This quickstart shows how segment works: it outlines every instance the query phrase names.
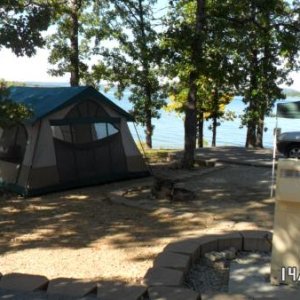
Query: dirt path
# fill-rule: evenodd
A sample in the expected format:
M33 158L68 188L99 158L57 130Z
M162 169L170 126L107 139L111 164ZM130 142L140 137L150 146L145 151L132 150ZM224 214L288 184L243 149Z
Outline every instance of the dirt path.
M140 282L145 273L152 265L152 260L169 242L206 232L217 232L221 230L235 230L247 228L272 228L274 200L268 199L269 192L268 188L271 169L240 166L229 166L224 169L204 176L194 183L201 188L196 200L191 203L166 203L166 208L170 207L177 212L175 216L168 214L167 209L162 213L137 209L111 203L107 197L107 192L122 187L137 186L149 184L149 180L139 180L131 183L126 182L98 187L94 187L26 199L19 198L15 199L0 199L0 273L18 272L44 275L49 278L62 277L116 279L132 282Z

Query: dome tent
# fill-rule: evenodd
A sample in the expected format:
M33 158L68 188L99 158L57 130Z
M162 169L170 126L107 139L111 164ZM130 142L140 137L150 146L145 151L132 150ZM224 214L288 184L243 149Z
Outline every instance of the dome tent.
M19 125L10 128L0 129L0 179L3 186L24 195L39 194L52 191L131 178L135 178L149 175L146 165L132 137L127 124L128 121L134 121L130 115L92 87L61 87L55 88L33 87L11 87L9 97L11 101L25 104L33 110L33 116Z

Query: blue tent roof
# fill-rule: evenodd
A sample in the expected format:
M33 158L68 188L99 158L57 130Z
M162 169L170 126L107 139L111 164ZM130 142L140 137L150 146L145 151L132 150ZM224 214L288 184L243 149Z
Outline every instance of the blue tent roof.
M133 121L133 117L99 92L92 87L84 86L78 87L54 87L49 88L43 87L10 87L9 90L10 92L9 97L11 101L22 104L26 105L33 110L34 116L28 121L34 122L42 118L71 104L84 99L90 98L102 101L111 106L115 110L125 117L129 121Z

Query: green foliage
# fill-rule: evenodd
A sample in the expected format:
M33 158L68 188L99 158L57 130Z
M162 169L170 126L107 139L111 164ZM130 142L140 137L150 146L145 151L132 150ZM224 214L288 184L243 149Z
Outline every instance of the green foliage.
M55 12L55 14L52 19L52 24L56 26L56 32L47 37L47 45L50 50L49 63L55 66L48 71L53 76L62 76L67 73L71 74L70 85L79 85L80 79L90 84L91 80L88 70L88 62L91 57L98 47L92 48L92 44L99 45L100 41L108 36L108 21L109 15L105 15L109 6L109 1L73 0L63 5L60 0L53 0L51 5Z
M14 85L14 83L13 82L7 83L2 80L0 80L0 127L3 128L12 126L22 121L31 117L32 115L32 111L26 106L21 104L17 104L13 102L9 99L9 91L7 87L10 85Z
M213 1L207 1L206 12L206 19L209 20L206 24L200 36L195 35L196 8L195 1L177 1L166 20L168 27L162 39L162 45L169 57L170 63L165 65L165 75L173 80L169 86L169 93L172 101L167 105L167 110L174 110L180 113L185 112L185 108L188 98L190 87L190 75L195 69L195 60L193 57L193 42L192 38L201 40L202 44L202 49L199 67L197 71L198 76L195 82L197 89L197 112L199 120L206 119L220 119L229 117L225 113L225 106L232 100L238 75L237 69L234 63L234 51L227 44L224 25L214 14L218 7L217 3ZM202 136L202 131L198 133Z
M16 55L21 56L25 55L30 56L34 55L36 51L36 47L41 47L45 44L40 32L47 29L49 24L51 12L46 3L42 1L37 1L35 2L27 0L14 1L8 0L2 0L0 6L0 48L3 47L11 49Z
M288 76L290 71L299 68L298 55L300 38L299 33L299 13L290 5L289 1L277 0L264 1L250 0L252 1L244 0L237 2L232 0L220 3L220 9L216 13L218 17L229 21L226 26L231 34L231 38L229 47L236 51L236 63L240 71L239 90L239 94L243 95L244 102L248 104L241 122L248 127L247 145L252 146L262 146L262 139L264 116L270 113L276 100L285 98L279 85L283 83L289 84L291 81Z
M283 83L290 84L289 71L299 69L298 55L300 46L299 1L294 1L293 6L287 1L281 0L260 1L256 0L226 1L206 0L206 21L204 29L200 35L195 34L194 25L195 21L196 1L174 1L173 8L167 19L168 28L161 43L167 52L169 63L166 63L165 74L170 78L178 79L172 87L171 95L178 104L171 104L176 110L183 111L185 102L187 101L190 82L188 75L197 68L198 72L197 77L201 79L201 83L197 83L198 114L208 113L214 118L222 116L222 110L219 102L222 96L240 93L248 105L242 120L251 130L262 138L264 116L270 114L275 101L285 97L278 85ZM202 51L197 54L199 60L195 60L195 53L193 47L196 38L202 40ZM216 91L222 94L217 97L212 96Z
M111 22L111 35L118 45L110 49L99 49L99 54L103 56L103 61L93 67L94 72L93 75L97 81L104 80L108 81L107 89L116 87L116 97L121 99L126 89L130 91L129 101L133 103L133 109L132 113L136 121L145 126L146 126L147 144L151 148L151 138L153 130L153 126L151 120L159 117L159 110L164 104L165 95L158 70L160 65L161 55L158 43L158 35L153 24L154 20L153 11L153 4L157 1L149 0L128 0L124 1L115 1L112 13L115 17Z

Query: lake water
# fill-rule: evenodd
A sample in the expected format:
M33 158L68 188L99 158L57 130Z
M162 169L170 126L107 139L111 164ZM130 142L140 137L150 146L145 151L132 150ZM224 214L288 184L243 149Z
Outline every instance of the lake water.
M183 148L184 144L184 130L183 119L179 117L174 113L168 113L161 109L161 118L152 120L155 127L153 137L153 148ZM237 118L233 121L223 121L217 130L217 146L244 146L246 137L246 128L240 129L241 120ZM268 148L272 148L273 142L273 129L275 128L276 118L267 117L265 121L265 126L267 130L264 134L264 147ZM287 131L300 131L300 120L294 119L288 119L278 118L278 127L282 129L282 132ZM245 107L241 97L235 97L233 101L227 106L227 109L236 112L237 115L241 115ZM115 99L112 91L105 94L118 105L127 111L131 109L132 105L128 100L128 94L124 94L124 100L119 101ZM204 129L204 138L210 145L212 136L212 132L208 128L211 122L205 122ZM142 141L144 140L144 130L141 126L137 126L138 133ZM291 97L283 101L277 101L282 102L300 101L300 97ZM129 124L130 129L135 140L138 140L133 124ZM277 111L274 108L274 113Z

